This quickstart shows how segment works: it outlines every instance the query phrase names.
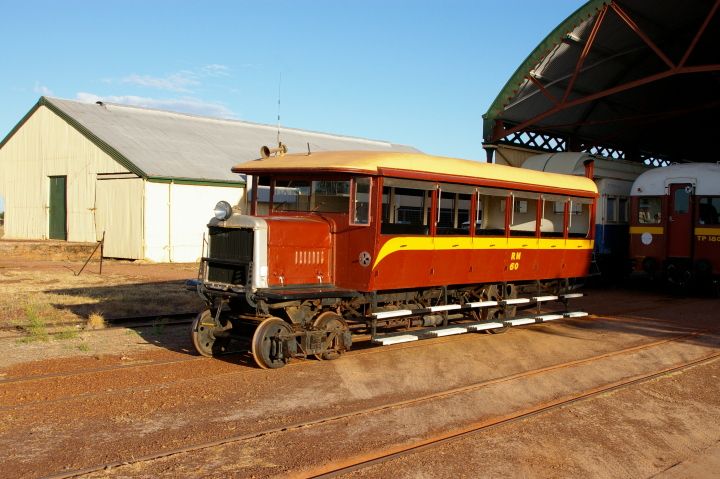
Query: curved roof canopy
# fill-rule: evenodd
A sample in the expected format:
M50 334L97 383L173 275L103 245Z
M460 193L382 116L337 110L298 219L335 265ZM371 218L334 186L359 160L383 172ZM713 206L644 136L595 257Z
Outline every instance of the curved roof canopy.
M637 161L661 158L674 161L713 162L720 160L715 141L720 111L720 0L591 0L570 16L542 41L514 73L484 116L484 141L491 144L513 143L551 151L589 151Z

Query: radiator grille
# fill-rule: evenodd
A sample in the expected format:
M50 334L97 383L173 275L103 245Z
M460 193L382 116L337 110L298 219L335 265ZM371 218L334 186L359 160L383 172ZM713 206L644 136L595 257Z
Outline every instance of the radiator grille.
M209 234L208 281L219 282L229 284L246 285L249 266L252 261L253 251L253 233L251 229L226 228L210 227Z

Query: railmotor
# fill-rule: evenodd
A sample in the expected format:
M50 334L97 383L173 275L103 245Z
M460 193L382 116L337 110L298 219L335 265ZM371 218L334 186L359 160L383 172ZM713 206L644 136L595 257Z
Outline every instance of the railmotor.
M518 293L547 291L551 284L557 295L535 296L533 301L565 300L574 295L560 290L570 279L587 275L594 244L596 185L588 178L412 153L350 151L285 154L264 148L263 158L236 165L232 171L252 176L252 197L247 215L236 212L226 202L220 202L208 227L208 249L201 262L196 288L207 304L192 326L192 339L199 353L209 356L225 350L234 338L249 338L256 363L263 368L281 367L292 357L336 358L351 347L354 334L365 334L384 344L419 338L420 334L397 334L398 330L420 331L427 335L443 335L455 330L501 332L509 326L559 318L553 314L512 320L517 307L532 301Z

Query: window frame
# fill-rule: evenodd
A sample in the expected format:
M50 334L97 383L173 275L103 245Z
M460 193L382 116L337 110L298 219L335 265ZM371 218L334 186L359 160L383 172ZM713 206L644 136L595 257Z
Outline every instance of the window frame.
M350 180L350 197L348 213L348 224L354 226L368 227L372 225L373 219L373 188L376 183L371 176L353 176ZM369 183L368 188L367 223L359 223L355 221L356 203L356 187L358 179L367 179Z

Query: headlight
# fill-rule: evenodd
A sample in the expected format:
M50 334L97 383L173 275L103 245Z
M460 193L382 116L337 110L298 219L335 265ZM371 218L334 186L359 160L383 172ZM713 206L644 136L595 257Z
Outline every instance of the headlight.
M231 217L232 211L232 207L228 202L224 201L219 201L216 205L214 209L214 214L215 218L222 221L226 220Z

